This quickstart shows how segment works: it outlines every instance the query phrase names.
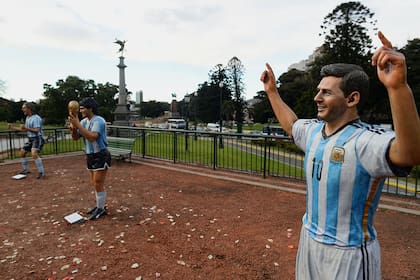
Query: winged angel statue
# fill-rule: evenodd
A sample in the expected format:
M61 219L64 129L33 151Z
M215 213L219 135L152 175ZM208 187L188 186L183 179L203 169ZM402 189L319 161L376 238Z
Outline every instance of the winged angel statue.
M122 41L122 40L115 39L115 42L113 42L117 44L121 46L120 47L118 51L116 52L121 53L122 56L124 48L126 41L127 40Z

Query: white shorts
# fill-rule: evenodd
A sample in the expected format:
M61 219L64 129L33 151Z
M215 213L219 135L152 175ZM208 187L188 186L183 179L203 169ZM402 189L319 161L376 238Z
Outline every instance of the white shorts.
M296 259L296 280L333 280L337 279L348 280L381 280L381 255L379 243L377 240L370 241L365 245L357 247L341 247L333 245L329 245L318 242L309 237L306 229L302 226L300 237L298 253Z

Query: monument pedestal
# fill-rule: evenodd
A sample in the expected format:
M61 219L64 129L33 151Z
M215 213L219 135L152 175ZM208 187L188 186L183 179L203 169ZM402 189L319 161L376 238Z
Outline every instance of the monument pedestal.
M129 122L130 113L128 109L127 110L127 105L122 104L118 104L116 109L114 112L114 120L113 125L118 126L126 126L124 127L130 126L130 120ZM113 135L119 137L129 137L130 132L126 129L122 129L114 128L113 131Z

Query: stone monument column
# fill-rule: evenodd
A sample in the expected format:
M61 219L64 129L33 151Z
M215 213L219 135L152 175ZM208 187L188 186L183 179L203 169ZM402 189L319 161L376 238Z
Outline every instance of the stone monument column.
M126 41L116 40L115 44L116 43L120 45L119 52L122 54L119 58L119 63L117 66L119 69L119 95L117 107L114 113L114 123L112 124L123 126L129 126L129 117L130 113L127 106L127 98L125 78L125 68L127 67L124 63L124 58L123 54L124 46Z
M171 118L175 118L179 117L179 114L177 106L176 95L175 93L172 93L172 101L170 105L170 112L169 117Z

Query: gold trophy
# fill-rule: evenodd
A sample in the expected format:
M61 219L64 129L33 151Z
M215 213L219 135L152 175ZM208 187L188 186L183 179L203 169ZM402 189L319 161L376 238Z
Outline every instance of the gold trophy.
M76 100L72 100L68 103L68 107L69 115L72 115L74 117L78 116L79 110L79 104Z

